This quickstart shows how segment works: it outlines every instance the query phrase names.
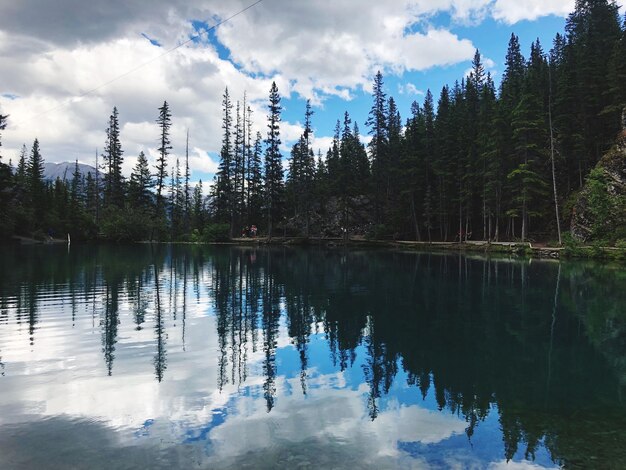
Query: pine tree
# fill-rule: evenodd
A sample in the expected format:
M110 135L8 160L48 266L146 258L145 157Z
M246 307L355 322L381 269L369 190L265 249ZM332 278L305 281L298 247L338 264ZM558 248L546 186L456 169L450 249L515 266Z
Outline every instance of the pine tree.
M222 145L220 153L220 161L215 184L215 216L217 221L225 223L231 223L233 195L234 195L233 157L232 126L232 105L227 87L224 92L222 104L223 117L222 120Z
M620 110L610 104L611 95L608 91L611 61L615 46L622 35L618 13L618 6L611 0L577 0L574 12L569 15L566 24L568 44L575 67L570 71L574 74L571 78L576 88L576 99L579 106L579 119L584 130L584 140L585 152L581 156L581 175L587 172L599 159L603 151L611 145L619 127Z
M231 209L230 226L231 239L237 235L237 230L241 216L244 211L243 202L241 196L244 192L245 182L244 184L245 170L245 140L244 129L245 123L242 123L241 110L240 102L236 101L234 144L231 173L233 181L231 199Z
M2 161L1 147L2 145L1 137L2 131L6 128L8 116L0 114L0 220L2 221L0 224L0 238L7 237L11 235L14 229L14 219L13 212L17 210L15 207L10 207L11 193L7 189L15 183L13 182L19 182L19 178L13 178L13 170L11 167L11 162L6 166Z
M265 156L265 201L267 217L267 229L268 237L271 238L275 222L280 220L282 213L283 194L284 192L283 175L282 158L279 147L281 143L280 136L280 127L281 113L280 96L275 82L273 82L270 90L269 101L268 128L267 137L265 141L266 145Z
M167 170L167 161L169 152L172 148L169 136L169 132L171 127L171 113L167 101L164 101L163 107L158 108L159 116L156 121L160 130L159 147L157 150L159 153L156 166L156 205L158 217L164 207L164 200L162 195L163 187L165 183L165 179L168 175Z
M8 115L4 115L0 114L0 131L2 131L6 129L7 123ZM0 133L0 147L2 147L1 132ZM0 161L1 163L2 156L0 152Z
M263 217L264 192L262 158L262 137L259 131L257 132L254 144L250 156L248 167L248 207L249 221L250 225L255 225L259 224Z
M544 164L547 160L547 149L548 141L544 110L544 98L545 82L547 75L547 64L540 44L537 40L531 47L531 53L524 82L521 98L513 113L512 123L514 148L516 159L516 167L508 174L507 179L512 183L511 194L515 194L509 214L513 217L521 217L521 240L525 241L528 234L529 217L538 215L540 211L530 208L538 203L541 197L546 195L546 184L539 169L546 166Z
M124 179L122 174L123 152L121 146L120 138L119 115L115 106L109 120L109 124L106 133L106 141L104 149L103 157L106 173L104 178L105 186L105 205L112 206L122 207L124 199Z
M389 97L387 107L387 131L388 145L386 151L387 155L386 157L385 180L386 189L384 199L384 210L385 216L383 219L388 228L400 226L402 217L399 202L399 181L401 172L400 165L400 159L402 151L402 126L400 114L393 97Z
M43 178L44 174L44 161L40 151L38 139L35 138L27 165L27 174L26 172L27 184L28 202L33 214L33 220L30 222L36 227L42 226L43 215L46 208L45 199L45 186Z
M382 221L382 214L389 188L388 167L388 147L387 110L387 104L386 95L383 90L383 77L379 70L374 79L373 90L372 94L374 101L367 120L366 125L370 127L370 134L372 138L369 144L373 183L375 190L375 218L379 225Z
M438 100L437 111L434 124L434 153L432 165L434 175L437 180L437 212L439 220L440 236L441 240L448 240L450 229L450 218L453 212L451 205L454 191L453 187L454 175L452 161L453 148L456 135L451 123L451 111L450 92L448 87L444 86L441 91L440 96Z
M186 230L191 231L189 226L190 222L191 204L191 196L189 182L190 178L189 155L189 129L187 129L186 137L185 160L184 190L184 222Z
M136 164L132 171L130 178L128 197L130 204L134 207L146 210L150 208L152 204L152 195L151 190L154 186L154 182L150 171L147 159L143 151L140 151Z
M202 180L198 180L200 181L195 185L193 192L192 203L192 217L193 225L194 229L201 231L204 227L204 210L203 197Z
M311 121L312 112L309 99L307 100L305 112L305 121L303 133L296 144L292 147L289 163L289 169L286 186L286 192L289 199L289 203L296 219L301 219L304 223L304 235L309 237L309 229L310 209L312 204L313 190L313 182L315 167L314 155L310 147Z
M252 168L254 156L254 146L252 141L253 137L252 132L252 110L248 104L247 109L246 138L245 149L246 149L245 166L245 179L246 183L245 188L245 200L246 214L245 221L247 226L252 225L251 218L251 199L252 193L251 189L253 170ZM260 156L259 159L259 163L257 168L260 168Z
M26 184L26 179L27 165L26 161L27 149L25 144L23 144L20 154L16 175L17 180L18 184L23 188Z

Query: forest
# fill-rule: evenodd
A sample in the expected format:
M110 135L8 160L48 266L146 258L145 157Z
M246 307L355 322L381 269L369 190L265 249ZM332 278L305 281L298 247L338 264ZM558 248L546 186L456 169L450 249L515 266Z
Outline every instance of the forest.
M401 118L395 99L386 92L381 71L374 78L371 110L364 126L372 139L364 145L359 127L347 111L337 122L332 144L325 154L315 154L312 145L314 113L308 101L304 113L304 131L287 156L280 152L281 97L274 83L269 93L266 135L254 131L250 107L245 98L234 103L227 88L222 101L222 141L219 169L206 195L201 182L191 187L188 159L172 161L170 133L172 110L166 100L158 110L158 158L153 168L142 151L129 178L122 174L123 153L118 110L114 108L108 120L105 145L95 174L81 175L78 168L68 180L45 181L39 141L35 139L30 149L24 146L16 164L0 159L0 238L18 235L41 238L69 233L76 239L188 241L217 241L239 236L245 226L258 225L260 236L361 236L372 239L443 240L521 240L560 241L567 236L573 209L583 188L589 185L591 208L599 217L625 219L626 198L606 194L607 183L594 167L614 144L621 128L621 113L626 104L626 17L621 18L616 3L605 0L577 0L575 10L567 18L564 34L557 33L548 50L536 39L525 57L516 34L510 35L501 82L497 88L476 50L470 74L450 85L443 86L437 98L428 90L422 104L413 102L410 116ZM626 240L626 226L594 225L591 238L612 243ZM0 115L0 132L5 129L11 116Z

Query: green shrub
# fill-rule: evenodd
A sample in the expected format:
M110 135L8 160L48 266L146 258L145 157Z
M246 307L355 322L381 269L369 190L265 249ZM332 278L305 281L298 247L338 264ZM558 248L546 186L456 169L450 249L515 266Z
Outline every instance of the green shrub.
M368 240L378 240L387 238L390 236L390 232L387 226L383 224L374 225L366 234L365 237Z
M190 241L194 243L199 243L203 241L202 236L199 230L198 229L194 229L190 235Z
M203 241L208 243L213 242L222 242L230 240L230 227L228 224L218 223L214 223L206 225L203 231Z
M615 247L618 248L622 249L626 249L626 239L620 239L615 242Z

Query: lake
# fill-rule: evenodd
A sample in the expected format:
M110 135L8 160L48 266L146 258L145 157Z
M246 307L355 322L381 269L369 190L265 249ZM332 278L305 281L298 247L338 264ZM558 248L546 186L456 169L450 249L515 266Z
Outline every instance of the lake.
M43 468L422 468L626 468L626 268L605 263L548 261L379 250L138 244L130 246L56 246L2 247L0 254L0 468L34 469Z

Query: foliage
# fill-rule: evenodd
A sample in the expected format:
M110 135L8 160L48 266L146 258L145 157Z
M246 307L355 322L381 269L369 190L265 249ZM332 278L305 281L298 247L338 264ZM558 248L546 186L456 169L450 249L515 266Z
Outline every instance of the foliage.
M202 237L203 241L208 243L213 242L221 242L228 241L230 237L230 228L229 224L221 223L210 223L204 227L202 233Z
M296 235L324 234L450 241L457 239L513 240L556 239L555 209L559 209L562 224L567 226L576 198L588 180L590 209L594 216L593 239L612 241L626 237L626 222L615 215L626 212L626 201L608 193L602 174L592 169L612 144L620 127L620 110L626 103L625 74L626 24L620 24L616 3L605 0L580 0L567 20L564 34L557 34L548 54L538 41L533 42L525 59L517 35L510 36L499 90L485 67L479 50L475 53L469 74L453 84L442 87L437 100L427 89L422 103L413 102L408 120L403 121L395 99L387 93L380 70L373 79L371 108L365 125L371 138L364 147L358 125L347 111L337 123L330 147L314 153L311 103L306 102L303 133L292 145L285 179L281 149L281 99L275 82L270 88L266 133L253 132L252 113L244 93L243 102L232 100L228 88L224 92L222 107L222 141L219 166L209 198L204 196L201 182L194 188L189 188L188 141L185 161L170 165L172 113L166 100L158 110L158 155L155 169L150 167L142 152L128 181L121 175L122 155L119 115L115 106L108 120L104 153L104 182L97 175L56 182L43 181L43 157L37 140L21 153L16 172L0 161L2 235L76 232L85 238L131 239L140 235L125 225L129 214L137 214L147 227L136 232L157 240L193 239L194 229L201 233L207 224L228 224L231 237L252 224L271 237L273 229L280 226ZM0 132L5 128L7 116L0 115ZM548 182L554 182L554 197L549 196Z
M150 230L152 226L151 219L145 212L138 211L127 205L122 208L111 206L104 209L99 227L103 238L110 241L120 242L127 241L136 241L147 240L150 235Z

